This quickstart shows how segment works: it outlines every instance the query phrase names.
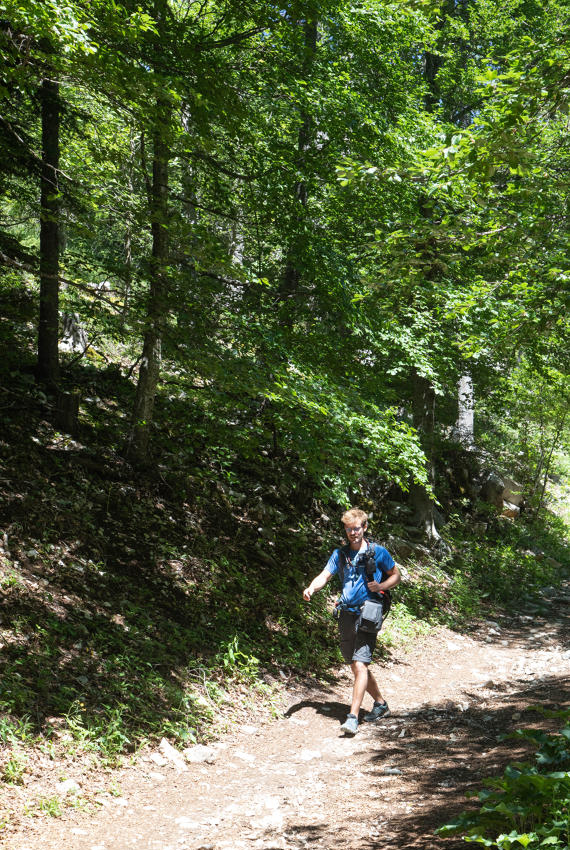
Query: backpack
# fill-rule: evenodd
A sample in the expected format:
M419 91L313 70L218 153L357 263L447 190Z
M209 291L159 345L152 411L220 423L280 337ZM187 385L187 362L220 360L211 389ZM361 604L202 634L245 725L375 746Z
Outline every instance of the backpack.
M374 580L374 574L376 569L376 565L373 547L376 541L368 540L368 547L364 554L364 563L367 581L369 582ZM347 562L349 560L350 546L343 546L339 552L339 566L338 573L342 587L344 584L344 569ZM379 592L382 599L382 618L384 619L388 616L392 602L391 594L389 590Z

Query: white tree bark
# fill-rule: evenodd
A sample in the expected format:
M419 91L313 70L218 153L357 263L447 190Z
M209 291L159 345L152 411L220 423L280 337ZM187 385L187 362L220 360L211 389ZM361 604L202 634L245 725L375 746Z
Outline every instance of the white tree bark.
M470 375L466 374L459 379L458 386L458 417L456 427L459 441L467 448L471 449L475 447L474 432L474 391L472 379Z

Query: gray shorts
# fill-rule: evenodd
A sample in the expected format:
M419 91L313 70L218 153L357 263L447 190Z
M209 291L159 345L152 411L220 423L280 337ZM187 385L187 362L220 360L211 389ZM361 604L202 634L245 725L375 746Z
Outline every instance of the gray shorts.
M359 615L351 613L347 611L341 611L338 620L339 629L340 647L343 658L346 663L350 663L353 661L360 661L366 664L370 664L372 660L372 656L376 643L376 633L359 632L356 628Z

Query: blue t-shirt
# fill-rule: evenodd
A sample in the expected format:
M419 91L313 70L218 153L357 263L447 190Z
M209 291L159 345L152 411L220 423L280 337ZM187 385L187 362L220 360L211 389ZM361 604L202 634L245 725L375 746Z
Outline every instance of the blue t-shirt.
M342 591L340 601L341 607L352 608L359 608L366 599L379 599L378 594L372 593L368 590L364 562L364 556L367 550L363 550L354 556L352 551L345 561ZM378 582L384 581L387 577L387 572L395 566L395 562L387 550L378 544L372 543L376 565L374 580ZM326 566L327 570L333 575L339 574L339 556L341 548L334 550Z

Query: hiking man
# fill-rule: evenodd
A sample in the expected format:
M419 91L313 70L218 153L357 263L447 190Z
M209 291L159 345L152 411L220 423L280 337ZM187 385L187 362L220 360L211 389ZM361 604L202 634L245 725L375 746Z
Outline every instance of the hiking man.
M375 700L372 710L363 716L369 723L389 714L388 704L383 698L375 678L369 669L376 641L376 633L358 629L358 622L362 606L366 600L381 601L383 592L396 586L401 579L400 572L389 552L378 544L368 542L364 536L368 526L368 516L364 511L354 508L345 512L341 518L349 544L341 549L335 549L323 571L315 577L303 593L303 597L308 603L314 593L322 589L335 574L340 574L342 593L337 603L340 644L341 651L345 662L350 664L354 679L351 708L346 720L341 728L344 734L351 736L357 733L359 711L366 691ZM373 558L374 580L368 581L365 566L368 557Z

